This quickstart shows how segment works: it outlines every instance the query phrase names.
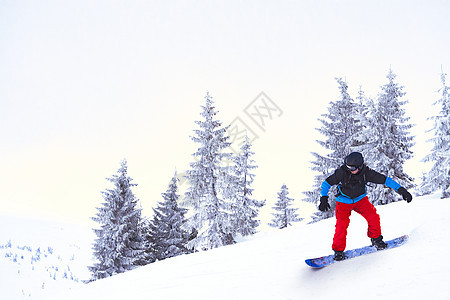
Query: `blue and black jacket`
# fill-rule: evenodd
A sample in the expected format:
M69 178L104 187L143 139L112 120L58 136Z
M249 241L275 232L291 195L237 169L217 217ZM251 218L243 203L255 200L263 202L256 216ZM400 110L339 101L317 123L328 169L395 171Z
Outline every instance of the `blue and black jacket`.
M331 186L338 185L338 194L335 201L350 204L355 203L367 196L366 183L371 182L377 184L383 184L397 191L402 186L392 179L371 169L364 164L362 168L357 174L353 174L343 165L324 181L321 186L321 196L327 196Z

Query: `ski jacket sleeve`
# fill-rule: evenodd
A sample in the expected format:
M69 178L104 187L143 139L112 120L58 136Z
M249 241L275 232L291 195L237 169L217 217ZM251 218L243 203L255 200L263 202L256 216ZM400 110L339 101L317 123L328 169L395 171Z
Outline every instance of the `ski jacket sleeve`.
M393 178L387 177L386 180L385 185L393 189L397 192L398 190L401 186L401 185L392 179Z
M328 193L331 187L331 186L326 180L324 181L323 182L321 186L321 196L328 196Z
M384 175L378 172L373 170L368 167L366 167L365 178L366 181L378 184L385 184L386 180L387 177Z
M342 173L341 175L342 170L340 169L338 169L324 181L321 186L321 196L328 196L328 193L331 187L332 186L338 184L342 179Z
M378 184L383 184L390 188L394 189L396 191L402 186L399 184L391 178L377 172L373 170L368 168L367 172L366 173L366 179L368 182L372 182Z

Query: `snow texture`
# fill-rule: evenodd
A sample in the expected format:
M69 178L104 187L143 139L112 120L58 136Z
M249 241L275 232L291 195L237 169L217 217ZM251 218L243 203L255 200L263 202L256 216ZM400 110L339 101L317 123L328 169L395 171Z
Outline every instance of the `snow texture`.
M23 218L9 215L0 215L0 225L2 229L0 233L0 282L2 299L46 299L48 293L58 290L66 292L76 286L82 285L82 281L88 279L90 275L87 266L93 263L91 247L94 237L92 230L83 226L47 220Z

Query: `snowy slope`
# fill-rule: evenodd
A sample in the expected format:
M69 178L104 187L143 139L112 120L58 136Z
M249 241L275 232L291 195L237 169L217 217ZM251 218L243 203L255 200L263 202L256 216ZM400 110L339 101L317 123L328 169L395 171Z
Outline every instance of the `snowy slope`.
M449 254L450 219L448 215L450 208L450 201L440 199L436 196L415 198L409 205L404 201L377 208L381 216L383 233L387 240L406 233L410 234L410 241L404 246L341 262L319 270L310 269L304 262L305 258L327 254L331 251L330 246L334 228L334 220L327 220L311 225L303 224L282 230L277 230L258 234L235 245L161 261L126 273L85 285L81 284L69 293L47 295L47 299L125 299L133 297L143 297L147 299L363 299L390 299L450 299L450 262L446 257L438 258L437 254ZM362 217L353 213L348 236L348 248L366 245L369 241L365 235L366 225Z
M94 235L91 229L79 225L40 219L23 218L9 215L0 215L0 299L45 299L50 291L60 290L65 292L74 287L82 284L82 280L89 278L89 272L86 266L91 264L91 245Z

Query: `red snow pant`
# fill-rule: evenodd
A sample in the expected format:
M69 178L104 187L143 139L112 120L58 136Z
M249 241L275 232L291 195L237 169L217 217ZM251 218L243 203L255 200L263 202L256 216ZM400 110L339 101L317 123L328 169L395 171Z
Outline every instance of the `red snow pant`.
M333 240L332 249L336 251L344 251L346 247L346 243L347 229L349 225L350 221L350 216L353 209L355 211L364 217L368 223L368 230L367 234L369 238L378 238L381 234L380 218L377 212L375 207L369 202L368 197L366 197L355 203L351 204L347 204L339 202L336 202L336 211L335 209L336 221L335 232Z

